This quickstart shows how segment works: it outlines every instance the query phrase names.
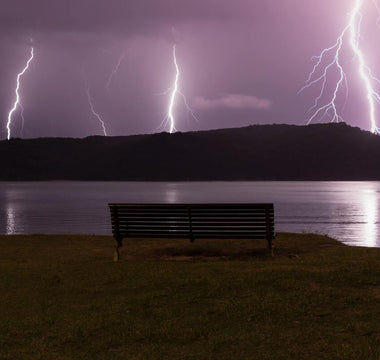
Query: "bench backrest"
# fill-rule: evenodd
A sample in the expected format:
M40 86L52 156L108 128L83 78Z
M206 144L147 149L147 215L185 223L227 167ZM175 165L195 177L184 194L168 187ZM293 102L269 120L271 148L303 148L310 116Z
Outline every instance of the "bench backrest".
M273 204L109 204L110 208L113 234L116 239L121 239L125 237L168 238L250 238L271 240L275 237Z

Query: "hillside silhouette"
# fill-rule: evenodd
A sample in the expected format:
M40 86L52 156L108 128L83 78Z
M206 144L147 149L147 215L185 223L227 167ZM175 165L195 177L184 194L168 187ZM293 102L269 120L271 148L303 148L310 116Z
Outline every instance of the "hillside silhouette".
M92 136L83 139L63 138L15 139L0 141L0 180L115 180L146 181L227 180L380 180L380 136L340 123L304 126L284 125L256 125L240 128L170 134L166 133L117 137Z

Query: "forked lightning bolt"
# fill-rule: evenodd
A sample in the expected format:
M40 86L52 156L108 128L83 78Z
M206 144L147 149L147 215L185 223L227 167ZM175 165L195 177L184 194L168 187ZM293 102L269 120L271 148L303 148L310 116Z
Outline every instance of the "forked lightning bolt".
M173 48L173 59L176 72L174 85L173 88L170 98L168 112L167 116L170 122L170 127L169 132L171 133L176 130L175 129L175 120L173 112L173 110L175 103L176 98L178 91L178 85L180 73L176 57L176 45L174 45Z
M179 95L183 98L184 104L186 108L194 119L198 121L198 119L195 115L193 111L190 107L185 96L179 89L180 71L176 55L176 45L173 45L173 61L175 69L175 78L173 86L165 93L170 93L170 99L167 113L161 126L165 127L169 124L169 132L172 133L176 131L174 110L176 103L177 96Z
M105 124L103 120L99 114L95 111L90 93L90 89L88 85L86 88L86 92L90 109L93 115L97 118L101 125L104 136L108 136L107 135Z
M320 91L311 109L312 113L311 117L307 121L308 124L317 119L322 120L326 117L330 117L332 122L342 121L343 119L338 110L338 98L341 90L345 89L346 93L345 97L347 102L348 90L346 76L344 69L345 63L342 58L342 53L348 43L358 65L358 73L362 82L368 106L368 114L371 132L379 134L380 130L376 122L376 103L380 103L380 96L376 89L380 82L373 74L370 68L367 64L365 56L360 45L361 33L361 25L363 17L362 10L365 0L355 0L353 8L349 15L349 21L333 45L325 49L317 56L313 57L316 62L304 86L299 92L301 92L316 84L320 84ZM328 77L333 70L337 75L337 79L333 82L332 94L327 102L320 105L321 99L325 95L330 82ZM376 1L372 1L379 12L379 7ZM375 23L379 26L380 16ZM329 56L333 59L328 61ZM317 75L320 71L322 75Z
M24 110L21 104L20 99L19 91L22 77L28 69L30 64L34 57L34 49L35 48L31 47L30 54L30 56L26 63L26 64L22 71L17 75L15 93L16 98L13 106L8 115L7 128L7 133L8 133L7 137L8 141L11 137L11 132L12 116L15 111L19 106L21 109L21 116L24 123L24 118L23 116Z
M109 92L111 83L113 79L114 75L115 77L117 73L118 72L121 65L123 61L126 56L126 52L124 51L120 56L116 65L114 69L110 74L108 79L106 87L107 91L108 92Z

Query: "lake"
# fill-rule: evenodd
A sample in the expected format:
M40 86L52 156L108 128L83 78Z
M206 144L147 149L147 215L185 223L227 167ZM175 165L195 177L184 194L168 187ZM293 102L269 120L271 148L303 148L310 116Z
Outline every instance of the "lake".
M379 219L380 193L380 182L203 182L60 182L0 182L0 233L5 234L55 233L98 234L111 235L110 214L107 206L108 202L165 203L226 203L273 202L275 207L275 217L276 231L297 232L310 232L328 235L350 245L374 247L380 247Z

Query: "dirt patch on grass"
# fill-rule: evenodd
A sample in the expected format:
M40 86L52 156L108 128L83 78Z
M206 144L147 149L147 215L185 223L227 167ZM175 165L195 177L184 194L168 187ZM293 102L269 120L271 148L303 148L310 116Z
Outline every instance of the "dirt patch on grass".
M160 260L169 261L216 261L226 259L226 257L220 256L216 256L212 257L208 256L190 256L178 255L176 256L164 256L160 258Z
M377 285L373 290L373 294L374 298L380 300L380 285Z

